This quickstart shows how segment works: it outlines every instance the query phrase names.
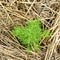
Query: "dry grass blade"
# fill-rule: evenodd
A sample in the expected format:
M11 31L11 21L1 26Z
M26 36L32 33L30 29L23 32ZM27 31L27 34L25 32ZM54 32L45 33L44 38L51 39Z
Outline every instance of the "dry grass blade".
M6 10L2 4L1 5L1 1L0 4L3 8L8 17L11 21L13 24L13 21Z
M26 14L27 15L33 6L35 1L37 0L34 0L30 7L29 8Z
M59 36L58 32L59 34L60 27L58 27L53 36L50 36L54 38L52 43L50 47L48 49L46 53L45 60L51 60L52 55L56 46L58 45L60 40L59 39L60 34ZM56 21L58 22L55 22L54 27L56 24L57 23L58 23L57 26L59 26L59 23L58 21L60 21L60 15L59 18L58 17ZM51 40L51 39L50 38L50 40Z
M60 60L60 56L58 52L60 51L58 47L58 51L57 49L58 44L60 47L60 1L58 0L0 0L0 60L56 60ZM12 30L13 26L17 24L17 25L21 25L25 26L26 23L25 22L29 19L34 19L36 18L40 18L42 23L44 24L42 28L44 29L46 26L49 30L50 28L51 33L49 38L43 38L40 43L41 47L39 51L32 51L28 53L26 52L25 47L21 45L18 41L18 38L11 33L11 28ZM56 57L53 59L52 58L52 57Z

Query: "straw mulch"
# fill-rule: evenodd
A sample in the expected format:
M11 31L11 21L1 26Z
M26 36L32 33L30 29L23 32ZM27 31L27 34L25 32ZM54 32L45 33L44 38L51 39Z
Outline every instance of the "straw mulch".
M0 60L60 60L60 0L0 0ZM24 46L20 45L20 44L15 36L13 36L10 30L12 29L15 24L22 25L24 25L26 21L30 19L34 19L36 18L38 17L40 18L42 23L51 30L51 34L49 38L45 39L42 39L40 43L41 49L40 47L40 51L36 52L34 51L29 52L31 53L27 53L24 48Z

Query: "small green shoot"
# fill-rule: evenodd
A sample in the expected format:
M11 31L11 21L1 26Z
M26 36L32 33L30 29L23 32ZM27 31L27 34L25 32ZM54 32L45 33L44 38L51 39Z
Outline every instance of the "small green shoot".
M20 43L26 47L26 50L30 51L28 50L33 50L33 49L37 51L38 50L40 49L39 42L40 42L42 38L46 38L49 37L50 31L48 29L44 29L44 30L41 28L42 24L40 20L38 19L34 19L36 20L28 20L26 23L25 27L23 26L17 26L19 25L14 26L13 30L12 28L12 33L18 38Z

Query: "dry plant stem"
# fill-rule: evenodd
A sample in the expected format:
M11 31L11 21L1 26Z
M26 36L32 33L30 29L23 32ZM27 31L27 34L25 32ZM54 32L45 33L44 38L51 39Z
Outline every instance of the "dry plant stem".
M13 48L13 46L7 47L8 45L6 47L2 45L1 46L3 46L4 48L6 48L6 50L8 50L8 52L11 51L12 53L14 52L12 52L13 50L15 51L14 49L12 49ZM16 45L16 48L18 49L20 55L25 56L26 58L25 53L22 52L22 50L18 48L18 45ZM7 49L12 49L12 51ZM22 53L20 53L21 51ZM6 42L5 42L6 43ZM4 52L3 52L4 53ZM8 54L8 53L7 54Z
M56 25L51 28L49 29L52 30L54 31L58 25Z
M11 38L11 35L10 35L11 32L8 30L8 27L5 27L5 29L4 29L10 35ZM15 36L12 34L13 37L13 40L18 43L18 41L16 39ZM6 26L6 24L4 23L4 21L2 20L1 21ZM6 29L7 29L7 30ZM8 31L7 31L8 30ZM9 32L8 32L9 31ZM10 33L9 32L10 32Z
M42 3L40 4L46 7L55 13L58 13L56 14L60 15L60 13L59 13L55 11L51 8L47 6L47 5L40 2L34 2L35 3L33 4L37 4ZM33 2L21 2L19 3L31 4L33 3ZM30 7L30 9L31 9L31 8Z
M15 1L16 1L18 0L13 0L11 3L11 7L12 5Z
M50 42L55 35L56 35L57 31L55 31L55 32L51 37L49 40Z
M18 41L16 40L15 36L12 35L13 36L13 40L16 41L18 43ZM12 36L10 35L11 32L9 30L7 31L4 29L10 35L10 37ZM6 26L6 25L2 19L1 21ZM10 46L10 44L9 43L5 42L7 44ZM8 27L5 27L6 29L8 29ZM8 31L9 31L9 32ZM10 32L10 33L9 33ZM13 42L13 41L12 41Z
M58 27L54 34L53 35L52 37L51 35L50 41L53 36L54 38L52 44L48 49L46 53L45 60L50 60L54 51L55 47L58 45L59 41L59 35L58 35L60 28L59 28L60 16L56 19L56 21L54 25L56 25L56 23ZM57 24L57 23L58 23L59 24Z
M59 29L57 29L57 36L55 35L54 39L51 45L47 51L45 58L45 60L50 60L52 56L54 49L58 44L59 42L58 37L59 39L58 32Z
M15 43L12 41L16 45L17 49L21 50L18 47L20 46L20 47L23 47L24 48L23 46L21 46L20 44L17 44L18 42L17 39L15 39L15 36L13 35L13 39L15 42L17 42L17 43ZM7 44L7 46L11 46L12 47L7 41L5 41L5 44ZM8 30L8 31L4 29L10 35L11 32ZM6 24L3 22L3 20L1 20L2 22L6 26ZM8 40L10 43L11 41ZM7 29L9 29L7 28ZM9 31L9 32L8 31ZM9 32L10 32L10 33ZM2 42L3 42L3 41Z
M3 18L3 19L0 19L0 22L2 24L5 26L4 28L2 27L3 30L3 33L5 31L5 33L7 33L8 36L5 36L6 37L6 39L3 39L4 37L3 37L4 35L1 33L0 36L1 37L0 40L3 43L6 44L8 46L0 45L0 49L1 51L0 51L0 56L1 57L0 60L4 60L4 57L6 57L7 58L7 60L10 60L9 58L9 56L11 56L11 60L24 60L24 57L26 60L29 60L30 59L30 60L42 60L40 59L41 58L40 53L42 55L44 54L44 52L42 53L42 51L41 52L40 51L37 53L37 52L34 52L32 51L30 52L32 57L30 57L28 56L29 54L26 53L26 51L24 50L24 47L23 47L18 43L17 39L15 38L15 36L12 35L12 33L9 31L8 25L5 23L4 18L6 18L4 17L5 16L4 13L6 14L8 19L6 19L7 20L9 19L11 22L13 22L12 25L14 22L13 21L14 19L12 20L12 18L9 16L9 14L11 12L11 15L14 15L14 16L12 16L13 17L16 16L18 18L18 21L19 19L28 20L30 18L31 15L29 14L29 16L27 15L28 13L30 13L30 12L33 13L33 15L38 17L41 18L40 15L37 13L35 13L40 11L37 11L37 9L34 10L34 11L32 11L33 9L32 8L34 8L34 6L33 6L34 4L38 4L39 7L41 3L41 6L43 6L46 7L49 11L52 11L53 13L52 17L53 17L54 13L58 16L54 19L54 25L53 26L51 25L52 27L50 28L50 26L46 23L45 19L42 18L41 20L52 31L52 35L51 38L49 39L50 42L52 40L51 44L49 44L48 49L47 49L46 56L45 56L45 60L51 60L51 58L55 50L54 50L57 47L58 44L60 44L59 40L60 41L60 37L59 36L60 36L60 31L57 31L60 30L60 23L57 23L60 22L60 12L57 12L57 11L53 10L53 8L56 7L54 6L52 8L49 7L50 6L49 3L48 3L49 1L46 0L40 0L40 2L37 2L37 0L34 3L33 2L30 2L31 0L11 0L11 1L9 0L9 3L8 0L3 0L3 1L2 0L0 1L0 5L2 7L2 9L0 9L0 10L2 10L2 12L0 11L0 18ZM22 10L18 10L18 7L16 6L15 10L14 10L15 5L16 4L15 1L17 2L18 1L19 3L22 3L22 5L26 7L26 10L29 10L27 11L27 14L26 13L25 11L22 11ZM56 3L57 2L60 3L60 1L57 0L51 0L51 2L50 3L51 5L54 4L54 1ZM60 56L57 56L55 59L55 60L60 60ZM45 1L49 6L46 5L46 4L43 4ZM7 6L4 5L2 3L4 3L7 4ZM17 56L15 52L17 52ZM28 2L25 2L25 1L28 1ZM30 7L28 5L31 5ZM20 15L20 13L23 13ZM15 48L14 48L14 45L15 45ZM3 56L3 53L5 56ZM34 59L36 57L37 59ZM42 40L41 42L44 41ZM13 44L12 46L11 43ZM12 12L14 12L13 14ZM30 8L30 9L27 9ZM25 14L26 14L26 17ZM53 18L51 19L52 20ZM19 57L22 56L22 57ZM17 3L17 4L19 4ZM40 9L38 8L38 9ZM23 9L23 10L25 10ZM16 12L16 14L15 13ZM1 28L0 29L1 30ZM8 43L8 42L10 42ZM7 55L7 57L6 56ZM35 56L33 57L33 56ZM52 3L52 4L51 4ZM8 7L7 7L8 6ZM2 10L3 9L3 10ZM59 10L60 10L60 9ZM31 10L31 11L30 11ZM43 10L42 10L43 11ZM4 11L4 12L3 12ZM3 17L4 17L4 18ZM33 17L32 17L33 18ZM53 23L52 23L53 24ZM10 27L10 26L9 26ZM53 39L53 40L52 39ZM46 45L45 45L46 46ZM21 48L21 49L20 49ZM7 53L6 53L7 52ZM37 57L36 56L37 56Z
M54 26L55 28L55 26L58 27L59 25L60 16L56 16L58 17L56 18ZM56 32L52 35L49 41L51 41L51 40L55 35L57 32L55 31ZM53 28L52 32L53 31L56 29Z
M46 5L41 3L41 4L52 11L60 16L60 13L59 13L55 11L51 8L47 6Z
M9 9L5 7L7 11L11 12L12 11L16 12L12 15L18 16L16 17L28 20L29 19L25 17L17 13L17 12L21 12L23 11L19 11L16 9L17 10Z
M50 28L44 21L44 19L41 19L42 23L46 25L46 27ZM34 11L32 12L40 18L40 16Z
M15 46L19 50L20 50L19 47L26 48L20 45L19 43L15 43L14 41L10 41L11 40L7 41L7 43L6 44L8 44L9 41L11 43L12 42L12 44L17 45ZM11 46L12 47L12 45L11 44L6 46ZM6 42L6 41L5 42Z
M49 23L47 23L47 21L43 19L41 19L43 23L44 23L48 28L51 28L49 27ZM38 17L41 17L36 12L33 11ZM35 11L38 11L33 7ZM44 23L44 21L46 22ZM46 23L46 24L45 23Z
M58 17L56 18L54 26L57 25L58 21L60 20L60 16L56 16Z
M21 46L17 44L12 41L15 45L16 44L17 49L20 51L22 51L17 47L19 46ZM13 47L12 46L5 41L5 44L8 44L7 46ZM31 51L31 52L33 55L37 55L38 56L38 54L36 54L36 53ZM6 30L5 31L9 34ZM5 24L4 21L3 23ZM13 55L12 57L14 57ZM9 42L10 42L10 41L9 40ZM23 53L23 55L24 55L24 54ZM26 58L27 60L27 57Z
M27 15L33 6L35 1L37 0L34 0L28 10L26 14Z
M8 17L10 21L14 24L11 18L8 13L4 7L1 3L0 1L0 4L3 8Z
M12 51L10 51L3 48L3 46L0 45L0 52L2 52L5 53L6 55L10 55L12 57L17 59L21 59L21 58L19 58L11 54L12 53ZM7 51L8 51L8 52ZM7 53L6 52L7 52Z

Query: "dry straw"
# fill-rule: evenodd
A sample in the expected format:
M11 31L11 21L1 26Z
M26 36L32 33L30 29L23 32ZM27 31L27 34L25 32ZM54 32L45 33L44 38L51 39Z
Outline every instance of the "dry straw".
M0 60L6 60L4 59L11 60L55 60L53 59L58 60L60 60L59 56L60 57L59 53L57 53L56 49L58 44L59 45L60 45L59 41L60 43L60 1L58 0L0 0ZM20 42L18 42L16 37L12 35L12 32L11 34L10 30L15 24L22 25L22 24L24 25L26 21L26 20L31 19L37 18L35 17L37 17L41 18L41 22L45 25L51 30L51 34L49 39L42 39L42 41L40 42L41 48L41 50L37 52L32 52L32 51L29 53L28 53L24 50L25 46L24 48L23 46L18 43ZM44 46L41 45L42 43ZM44 26L43 27L44 29Z

